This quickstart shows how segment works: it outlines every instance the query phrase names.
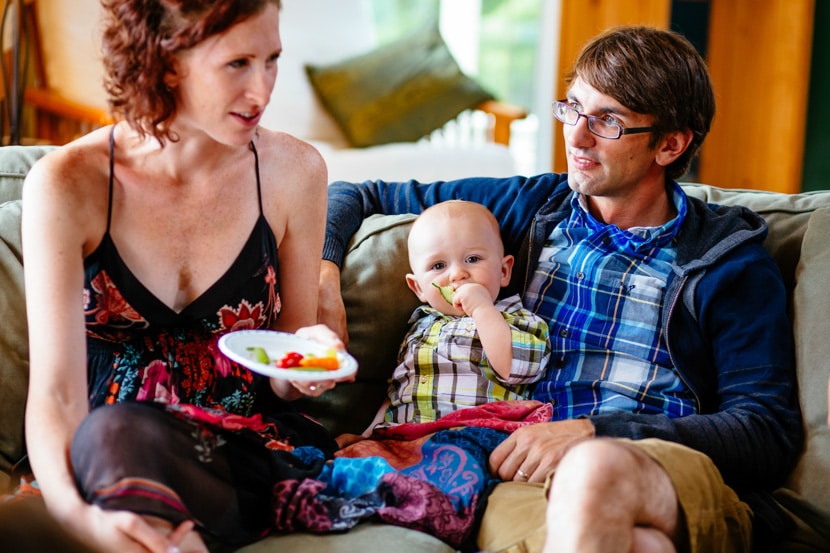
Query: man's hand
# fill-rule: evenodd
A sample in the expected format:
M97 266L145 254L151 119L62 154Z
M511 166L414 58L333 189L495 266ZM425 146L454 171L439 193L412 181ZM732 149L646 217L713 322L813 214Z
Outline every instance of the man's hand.
M342 299L340 285L340 268L332 261L322 260L319 283L318 322L326 325L336 333L346 346L348 343L348 334L345 307Z
M595 431L591 422L585 418L536 424L520 428L514 432L498 446L494 449L489 458L489 467L492 474L497 475L503 480L543 482L550 471L556 467L566 452L575 445L595 437Z

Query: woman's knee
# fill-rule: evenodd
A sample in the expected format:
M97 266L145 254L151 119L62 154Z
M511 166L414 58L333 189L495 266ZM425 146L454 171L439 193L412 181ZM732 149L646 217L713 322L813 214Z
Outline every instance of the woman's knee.
M100 407L93 410L86 416L77 429L73 438L72 449L94 450L111 447L115 444L123 444L128 441L131 447L139 447L157 445L158 437L152 420L157 418L159 411L153 407L140 404L124 403Z

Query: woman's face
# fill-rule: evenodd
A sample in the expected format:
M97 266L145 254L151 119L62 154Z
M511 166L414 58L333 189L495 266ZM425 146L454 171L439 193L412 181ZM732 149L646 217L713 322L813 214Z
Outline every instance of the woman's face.
M176 90L178 106L173 128L177 134L184 136L192 132L207 134L219 142L231 145L245 145L251 140L264 110L270 99L277 74L277 60L282 48L279 32L279 9L274 3L268 3L261 12L233 26L223 33L210 37L192 48L177 54L176 74L170 75L170 85Z

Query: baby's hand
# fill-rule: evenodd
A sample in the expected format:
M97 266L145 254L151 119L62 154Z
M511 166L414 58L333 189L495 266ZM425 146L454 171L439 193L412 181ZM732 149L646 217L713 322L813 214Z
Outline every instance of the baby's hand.
M493 307L493 300L487 290L483 285L476 283L465 283L456 288L453 298L453 304L456 308L461 309L467 316L472 316L476 309L482 306Z

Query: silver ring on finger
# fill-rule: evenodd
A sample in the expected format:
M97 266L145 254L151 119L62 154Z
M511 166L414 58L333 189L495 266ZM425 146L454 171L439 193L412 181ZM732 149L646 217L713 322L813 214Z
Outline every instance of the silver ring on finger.
M520 479L525 480L529 480L529 475L520 469L519 468L516 472L516 473Z

